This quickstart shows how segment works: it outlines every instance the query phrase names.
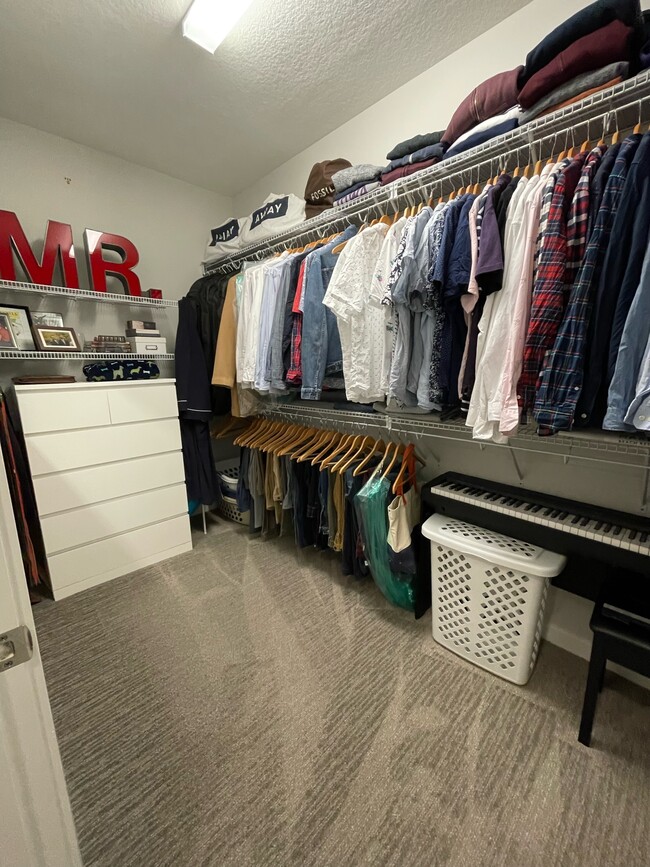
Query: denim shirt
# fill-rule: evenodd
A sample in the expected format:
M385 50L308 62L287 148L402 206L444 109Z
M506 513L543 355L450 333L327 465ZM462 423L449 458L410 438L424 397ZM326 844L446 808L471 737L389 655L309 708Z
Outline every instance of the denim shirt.
M342 373L343 359L336 315L322 303L338 258L331 250L357 233L357 226L350 226L338 238L311 254L305 279L302 334L302 382L301 397L305 399L318 400L321 396L324 377Z

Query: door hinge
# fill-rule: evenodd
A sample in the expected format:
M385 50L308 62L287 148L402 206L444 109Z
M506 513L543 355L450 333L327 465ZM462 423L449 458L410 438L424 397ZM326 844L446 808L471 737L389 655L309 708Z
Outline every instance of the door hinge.
M6 632L0 632L0 673L14 668L22 663L30 660L33 654L33 642L31 634L29 630L26 626L20 626Z

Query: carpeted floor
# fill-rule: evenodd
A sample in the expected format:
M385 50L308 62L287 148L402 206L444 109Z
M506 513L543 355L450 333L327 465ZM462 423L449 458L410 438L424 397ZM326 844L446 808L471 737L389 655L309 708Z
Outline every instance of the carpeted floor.
M341 577L335 558L312 550L297 552L291 541L251 539L240 527L213 522L208 538L195 533L196 551L55 604L37 606L34 614L85 867L247 867L253 865L288 867L433 867L571 865L645 867L650 856L650 694L609 673L597 713L592 750L580 746L576 737L587 663L546 644L528 687L514 687L462 661L432 642L429 616L416 623L408 614L389 606L373 586Z

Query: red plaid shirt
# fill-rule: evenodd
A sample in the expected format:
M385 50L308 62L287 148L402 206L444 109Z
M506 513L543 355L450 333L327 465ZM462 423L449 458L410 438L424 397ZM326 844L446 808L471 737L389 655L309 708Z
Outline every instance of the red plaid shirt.
M584 250L584 240L581 236L586 232L587 213L582 220L581 208L588 207L588 200L581 197L574 214L573 197L588 151L583 151L559 175L553 193L539 261L539 266L533 292L529 324L524 351L522 371L518 385L518 402L524 412L533 408L540 373L547 350L552 347L565 309L568 293ZM569 217L573 218L571 228L568 228ZM575 263L577 254L581 258Z
M290 366L286 378L287 383L293 385L300 385L302 381L301 356L301 350L303 315L300 306L306 263L309 257L301 263L295 294L293 309L293 324L291 342Z

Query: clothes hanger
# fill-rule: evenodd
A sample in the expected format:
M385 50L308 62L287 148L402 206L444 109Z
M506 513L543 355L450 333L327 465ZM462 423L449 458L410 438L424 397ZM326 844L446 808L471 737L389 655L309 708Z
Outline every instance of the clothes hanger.
M251 431L251 435L242 441L242 445L250 448L254 448L256 443L260 437L263 438L274 430L278 430L282 427L282 423L278 422L273 422L266 419L262 419L261 422L254 431Z
M388 215L384 214L380 218L379 222L390 227L392 224L393 220Z
M289 425L285 423L281 429L258 441L257 447L265 451L270 450L275 450L286 443L294 441L306 429L302 426L294 423Z
M393 467L398 457L401 448L402 448L401 444L397 443L396 442L393 456L384 472L382 476L382 480L387 478ZM388 457L388 449L386 455Z
M335 464L329 468L332 473L336 472L340 472L343 466L356 452L360 444L364 439L363 435L356 435L349 444L348 447L343 454L335 463Z
M258 418L254 419L252 423L248 429L240 434L234 439L233 444L239 446L244 446L246 441L259 427L265 420Z
M301 450L299 454L292 457L298 462L302 462L313 456L314 452L318 452L324 443L331 439L332 435L332 431L325 430L310 443L308 444L306 448Z
M384 442L380 440L375 442L373 447L366 457L362 461L359 465L353 472L353 476L356 477L364 470L374 455L386 449Z
M315 428L303 428L301 434L300 432L283 444L275 443L272 450L277 456L289 456L293 457L293 453L297 451L304 446L305 442L311 441L311 439L319 430Z
M333 458L343 453L354 439L354 435L346 435L340 442L337 448L322 460L320 464L320 469L326 469L331 463ZM314 465L313 460L311 465Z
M347 455L339 461L332 470L332 472L338 472L342 474L352 465L357 458L373 440L370 436L364 436L358 448L354 450L353 454L346 460Z
M415 447L410 443L406 448L402 457L402 463L400 470L392 488L393 495L398 494L400 487L403 488L405 482L411 484L417 493L416 462ZM407 470L410 474L405 481L404 477Z
M338 431L332 431L330 437L326 443L324 443L324 447L312 458L311 465L314 466L321 461L332 448L333 446L337 446L341 442L342 436Z

